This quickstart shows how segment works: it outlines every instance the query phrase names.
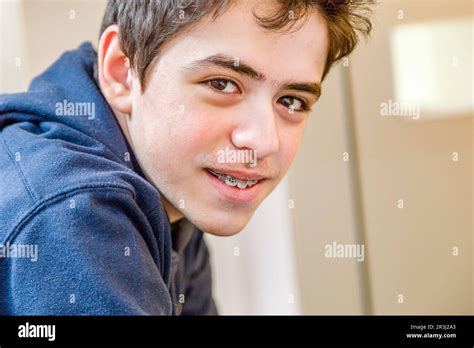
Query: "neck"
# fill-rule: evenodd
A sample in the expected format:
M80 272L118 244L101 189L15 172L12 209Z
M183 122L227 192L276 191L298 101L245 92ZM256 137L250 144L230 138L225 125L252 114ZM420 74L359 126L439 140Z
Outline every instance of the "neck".
M167 213L170 224L180 220L184 218L183 214L176 209L164 196L161 196L161 200L165 209L166 213Z

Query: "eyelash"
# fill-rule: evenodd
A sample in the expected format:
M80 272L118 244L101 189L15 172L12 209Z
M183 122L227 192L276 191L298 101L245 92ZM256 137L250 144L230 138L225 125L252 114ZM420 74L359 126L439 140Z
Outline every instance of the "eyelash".
M233 81L229 79L223 78L214 78L216 79L212 79L204 81L202 83L209 87L212 91L221 95L223 94L225 95L232 94L234 93L227 93L223 92L216 88L211 85L211 82L219 81L223 81L227 83L229 82L233 84L240 90L238 84ZM311 109L306 101L300 98L292 96L284 96L279 99L279 100L283 98L290 98L298 100L302 105L302 110L295 110L295 112L309 112L312 110Z

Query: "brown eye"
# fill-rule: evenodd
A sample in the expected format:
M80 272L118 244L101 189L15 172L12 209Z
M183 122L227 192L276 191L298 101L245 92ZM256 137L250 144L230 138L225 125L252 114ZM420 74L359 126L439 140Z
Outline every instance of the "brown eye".
M232 94L240 92L238 87L233 81L225 79L213 79L205 82L214 89L222 93L227 94Z
M285 96L285 97L280 98L281 104L293 111L301 112L309 110L308 109L308 105L302 100L298 98L289 96Z

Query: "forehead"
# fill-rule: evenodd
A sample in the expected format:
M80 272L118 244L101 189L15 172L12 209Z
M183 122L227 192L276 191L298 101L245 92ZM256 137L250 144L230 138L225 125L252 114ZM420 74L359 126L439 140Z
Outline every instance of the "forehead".
M317 11L312 11L307 18L296 23L291 31L269 31L261 27L254 15L254 11L259 15L273 15L277 9L274 1L237 1L222 14L213 21L209 15L170 41L170 45L178 56L181 63L185 64L193 60L204 58L213 54L222 53L250 63L256 68L274 80L301 79L306 79L320 80L323 72L328 50L328 35L326 21ZM176 64L176 55L172 60ZM162 60L166 56L165 50Z

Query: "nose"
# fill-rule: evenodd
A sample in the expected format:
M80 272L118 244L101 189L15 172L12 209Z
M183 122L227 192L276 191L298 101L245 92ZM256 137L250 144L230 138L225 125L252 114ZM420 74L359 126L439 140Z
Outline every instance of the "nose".
M245 112L243 116L233 129L231 135L231 139L234 146L240 149L244 149L247 148L256 151L256 155L258 160L268 157L276 153L279 149L279 141L274 111L271 104L266 105L261 102L257 105L253 104Z

